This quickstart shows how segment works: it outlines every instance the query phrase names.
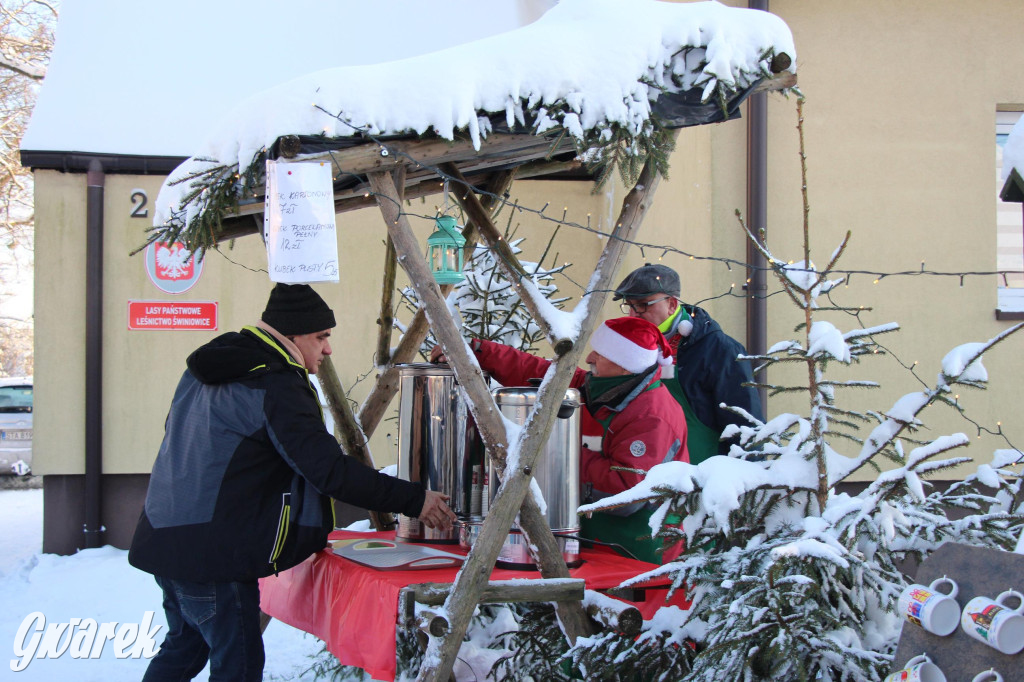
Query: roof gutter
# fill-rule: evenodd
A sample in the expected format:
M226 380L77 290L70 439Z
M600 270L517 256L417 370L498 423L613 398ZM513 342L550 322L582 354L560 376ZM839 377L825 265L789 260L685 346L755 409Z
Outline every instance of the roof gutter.
M167 175L188 158L187 157L171 156L154 156L38 150L20 150L21 166L35 170L56 170L64 172L88 172L94 162L100 162L103 174L146 174Z
M746 213L749 230L759 238L763 231L767 231L767 93L759 92L751 95L748 100L747 137L747 198ZM749 276L746 305L747 321L746 348L750 355L763 355L767 348L767 277L765 259L752 241L747 242L747 260ZM769 0L749 0L748 5L750 9L769 11ZM764 387L759 389L762 407L767 411L767 392ZM764 369L755 374L755 381L764 385L766 379Z
M96 548L102 546L101 506L102 494L102 390L103 254L104 232L103 211L105 180L104 168L98 159L92 159L86 175L87 193L86 218L86 355L85 398L85 505L84 548Z

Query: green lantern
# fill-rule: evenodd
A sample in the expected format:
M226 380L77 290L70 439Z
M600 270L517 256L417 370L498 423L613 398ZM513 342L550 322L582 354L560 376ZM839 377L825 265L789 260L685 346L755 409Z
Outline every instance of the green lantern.
M465 280L462 273L463 265L463 249L467 241L459 231L454 216L443 215L436 218L435 223L435 232L427 239L428 249L428 263L431 268L435 281L439 284L457 284Z

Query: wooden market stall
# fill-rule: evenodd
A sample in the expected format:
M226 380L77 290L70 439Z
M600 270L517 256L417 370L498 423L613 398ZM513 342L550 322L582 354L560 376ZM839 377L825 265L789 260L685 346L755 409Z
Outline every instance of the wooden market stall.
M335 136L308 129L279 130L273 143L257 149L251 164L193 158L169 177L172 210L154 228L152 240L181 241L199 254L231 238L262 232L264 204L262 171L268 159L280 163L317 161L331 164L336 213L377 206L387 234L387 257L382 266L382 295L376 351L379 374L367 400L353 413L328 357L319 371L347 453L369 463L373 461L365 445L398 388L398 366L411 361L430 329L436 335L464 392L491 462L503 484L445 602L446 634L431 639L419 680L447 679L475 605L479 602L503 542L517 514L529 542L537 548L536 562L544 579L567 579L569 572L543 514L527 491L535 463L554 421L560 401L548 398L565 394L628 247L634 241L652 202L679 127L725 121L738 115L739 105L754 91L795 86L791 39L781 21L769 14L720 6L693 11L685 4L651 3L653 13L671 12L676 21L674 42L663 39L664 63L656 59L633 79L647 94L648 102L633 102L648 118L634 126L615 121L601 129L586 130L586 104L567 104L574 86L585 100L587 84L565 85L569 91L515 101L515 112L477 107L474 124L447 130L390 130L351 123L345 111L314 105L324 117L351 125L351 130ZM446 183L468 219L462 235L470 252L478 241L498 254L498 264L545 335L556 361L540 387L535 407L517 442L511 441L481 371L461 337L444 299L449 289L436 283L403 206L406 199L437 193ZM572 174L604 177L628 158L639 166L582 300L582 322L576 336L560 335L545 314L536 287L492 221L514 180ZM398 264L405 270L422 306L392 353L392 296ZM560 601L556 610L570 642L590 630L580 602ZM732 74L715 73L716 51L731 50ZM557 75L561 57L550 56L551 71ZM514 470L505 467L509 452L516 452ZM583 5L563 1L558 7L566 11ZM374 517L378 530L390 519ZM625 30L620 40L627 44L632 37ZM604 23L615 18L595 12ZM603 162L592 163L596 151Z

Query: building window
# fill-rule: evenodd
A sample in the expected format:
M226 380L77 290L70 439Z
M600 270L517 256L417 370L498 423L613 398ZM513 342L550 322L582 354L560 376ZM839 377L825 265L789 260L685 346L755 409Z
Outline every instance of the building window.
M1009 133L1024 113L1021 106L1000 106L996 113L996 183L997 221L997 271L1012 271L1004 277L1000 276L998 283L999 292L997 316L1001 313L1024 313L1024 203L1007 202L999 198L1005 183L1003 175L1003 152Z

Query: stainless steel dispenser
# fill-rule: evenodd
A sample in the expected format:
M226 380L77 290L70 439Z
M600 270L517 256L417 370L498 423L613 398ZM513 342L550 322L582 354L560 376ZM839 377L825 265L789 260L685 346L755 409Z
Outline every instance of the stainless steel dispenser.
M481 516L483 501L482 488L486 485L487 461L482 442L477 433L464 392L456 382L452 369L445 364L417 363L399 366L400 394L398 448L398 478L423 483L427 490L437 491L450 496L449 505L460 519ZM447 531L427 528L416 519L400 515L396 537L401 540L441 543L459 542L459 530L455 527ZM477 486L474 492L474 478Z
M579 419L580 393L575 389L568 389L547 441L538 457L533 474L546 504L546 517L560 547L567 565L574 566L581 564L578 540L562 536L570 535L577 536L580 530L577 512L579 497L580 428ZM499 409L505 417L517 424L524 425L535 402L538 389L534 387L508 387L493 390L492 394ZM532 569L535 565L529 555L524 536L518 528L513 527L503 546L497 562L498 567ZM485 513L479 518L468 519L460 523L460 544L468 549L477 538ZM487 496L492 502L499 486L496 476L490 475Z

